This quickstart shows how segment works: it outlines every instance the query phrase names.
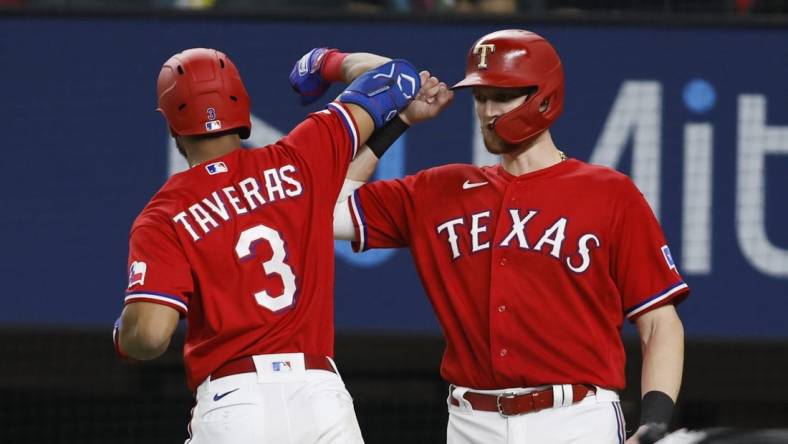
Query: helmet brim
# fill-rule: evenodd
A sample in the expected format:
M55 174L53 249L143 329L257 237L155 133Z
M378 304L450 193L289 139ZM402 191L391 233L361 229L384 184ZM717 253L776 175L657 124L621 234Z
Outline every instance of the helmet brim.
M492 73L481 73L475 72L469 74L462 80L453 85L450 89L459 89L478 86L487 86L501 88L523 88L535 86L535 83L529 82L525 84L519 79L513 79Z
M465 88L484 84L482 78L476 73L471 73L463 79L449 88L453 90Z

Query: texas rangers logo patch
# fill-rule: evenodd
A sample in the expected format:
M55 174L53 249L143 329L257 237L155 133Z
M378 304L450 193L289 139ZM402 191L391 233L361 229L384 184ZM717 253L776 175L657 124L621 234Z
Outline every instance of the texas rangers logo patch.
M671 270L675 270L677 269L668 246L664 244L661 248L662 253L665 260Z
M292 367L290 362L288 361L274 361L276 362L272 362L272 370L275 372L288 372L292 371Z
M140 261L135 261L130 265L128 284L129 289L136 285L142 285L144 284L147 268L147 263Z

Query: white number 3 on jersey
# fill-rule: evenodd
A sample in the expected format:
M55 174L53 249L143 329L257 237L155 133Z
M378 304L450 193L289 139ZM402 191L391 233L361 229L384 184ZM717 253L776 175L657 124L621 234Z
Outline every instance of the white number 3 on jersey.
M236 254L240 260L246 260L254 257L253 247L255 243L261 240L266 240L270 245L273 254L270 260L263 262L263 268L267 276L278 273L283 283L283 294L276 296L272 296L265 290L255 293L254 296L258 304L274 312L287 308L293 304L296 289L295 276L291 267L285 263L286 253L283 241L278 231L261 224L243 231L235 247Z

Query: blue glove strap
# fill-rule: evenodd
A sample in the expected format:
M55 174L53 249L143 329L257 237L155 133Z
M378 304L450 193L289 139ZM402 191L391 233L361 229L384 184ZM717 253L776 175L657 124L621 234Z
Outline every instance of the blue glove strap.
M402 59L396 59L377 68L368 71L354 80L337 99L341 102L355 104L365 109L373 119L376 129L380 129L408 105L414 98L421 86L419 74L411 63Z

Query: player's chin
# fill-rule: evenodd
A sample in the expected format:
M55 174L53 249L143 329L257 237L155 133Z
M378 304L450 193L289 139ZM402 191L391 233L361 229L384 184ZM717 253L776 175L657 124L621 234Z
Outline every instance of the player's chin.
M505 143L502 139L491 131L486 131L486 129L483 133L483 138L485 147L489 153L493 154L498 155L502 154L510 150L509 145Z

